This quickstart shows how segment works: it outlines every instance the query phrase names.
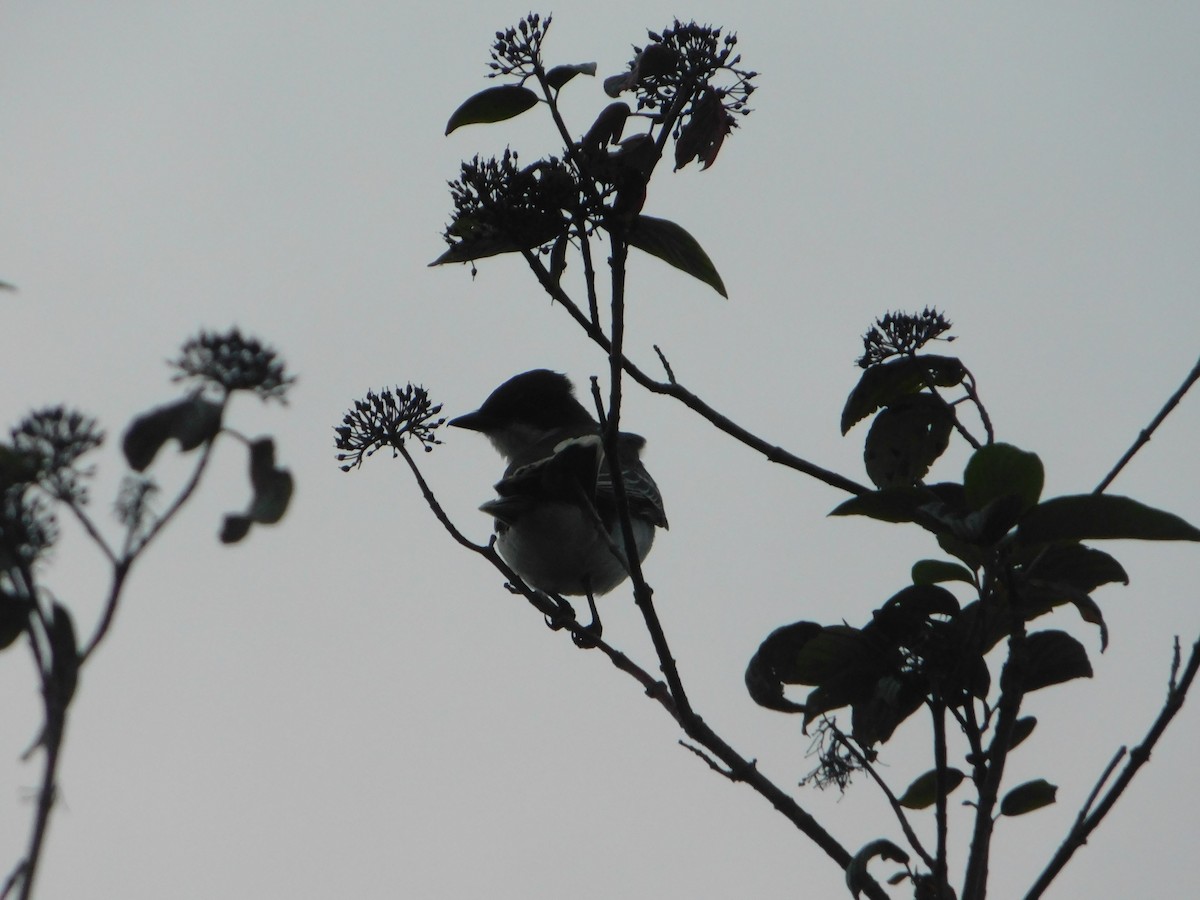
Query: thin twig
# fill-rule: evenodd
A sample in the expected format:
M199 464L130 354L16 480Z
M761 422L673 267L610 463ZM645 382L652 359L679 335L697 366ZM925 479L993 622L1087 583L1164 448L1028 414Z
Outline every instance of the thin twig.
M1200 361L1198 361L1180 386L1171 396L1148 426L1140 432L1133 444L1094 490L1096 494L1103 493L1117 476L1143 446L1148 443L1152 435L1179 403L1190 388L1200 377Z
M1185 668L1177 684L1169 687L1162 709L1140 744L1130 751L1127 762L1120 774L1093 811L1074 825L1057 851L1026 895L1026 900L1034 900L1042 894L1071 858L1086 842L1090 835L1113 807L1143 765L1149 760L1152 750L1184 703L1187 693L1200 669L1200 638L1193 645Z
M863 753L851 743L847 736L830 721L826 720L830 723L830 730L834 737L855 759L858 764L875 782L887 799L909 844L920 857L931 872L936 869L935 858L924 848L897 797L890 787Z

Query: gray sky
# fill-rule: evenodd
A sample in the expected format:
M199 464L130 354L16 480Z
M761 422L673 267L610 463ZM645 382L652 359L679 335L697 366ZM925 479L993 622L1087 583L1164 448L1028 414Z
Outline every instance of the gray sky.
M5 427L36 406L65 400L98 416L111 430L94 496L101 519L118 480L117 436L132 415L175 396L162 361L199 328L241 327L272 342L301 376L286 410L238 400L230 423L275 435L299 486L288 520L231 549L215 541L221 514L244 504L243 456L229 441L197 500L133 576L113 634L86 670L71 722L40 897L427 897L841 895L841 873L751 791L725 782L679 746L671 721L597 654L580 653L439 530L400 463L380 457L350 476L335 467L331 428L366 389L422 381L452 414L474 408L504 377L535 366L558 368L583 383L606 364L512 258L433 270L459 159L513 145L529 161L558 147L541 116L441 135L451 110L482 87L491 36L528 10L500 4L210 3L7 3L0 7L0 277L21 289L1 296ZM551 62L597 61L601 75L621 71L631 46L678 15L730 26L759 82L754 108L709 172L659 173L646 211L682 222L710 252L730 292L728 301L654 259L631 264L628 351L649 368L658 342L681 380L752 431L860 480L863 426L841 439L837 425L865 325L888 309L944 308L1002 438L1042 454L1049 495L1093 488L1196 361L1200 330L1200 133L1196 122L1200 9L1187 4L810 4L733 14L728 3L558 5L546 52ZM756 708L741 685L745 661L772 627L799 619L858 622L907 581L910 562L938 550L919 530L824 517L843 497L828 487L771 466L673 404L631 392L623 421L649 438L648 456L672 520L646 566L684 678L700 714L783 786L811 768L797 720ZM1194 547L1111 545L1133 582L1097 593L1114 636L1101 658L1096 630L1060 612L1051 623L1080 636L1092 654L1097 677L1037 693L1026 707L1044 723L1011 760L1011 783L1042 776L1060 785L1058 806L1001 825L994 850L994 895L1018 896L1043 866L1116 746L1139 741L1164 696L1172 635L1200 634ZM1111 818L1057 882L1058 896L1192 896L1198 814L1191 776L1200 718L1189 706ZM39 706L27 651L0 654L0 867L22 853L40 766L16 761L39 725ZM1200 415L1191 397L1112 488L1200 522L1195 456ZM477 435L453 434L421 463L456 522L482 541L490 523L476 511L501 466ZM898 830L866 781L845 797L802 791L801 800L849 847ZM100 557L69 528L47 580L87 629L104 592ZM606 637L652 668L651 649L625 592L605 601ZM887 775L900 787L927 767L925 723L914 719L886 750ZM570 126L580 134L606 100L597 77L568 87ZM934 475L957 478L966 455L956 450Z

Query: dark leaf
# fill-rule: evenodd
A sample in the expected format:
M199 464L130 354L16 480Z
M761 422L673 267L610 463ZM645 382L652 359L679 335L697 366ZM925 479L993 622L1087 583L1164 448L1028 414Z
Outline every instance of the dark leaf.
M1029 716L1019 718L1014 722L1009 745L1010 750L1016 747L1029 737L1033 731L1037 723L1036 717Z
M604 148L620 140L627 119L631 112L629 105L619 101L610 104L602 111L582 139L579 145L588 153L597 154Z
M1039 548L1026 572L1029 578L1040 583L1067 585L1088 594L1101 586L1112 583L1129 584L1128 575L1118 561L1107 553L1076 542L1070 542Z
M867 474L878 488L911 485L925 477L934 461L946 450L954 421L944 402L931 394L923 392L900 398L882 410L874 419L865 442L864 459Z
M595 76L597 69L597 63L591 63L560 65L552 67L546 74L546 82L553 90L558 90L578 74L582 74L590 76Z
M440 256L428 264L429 267L454 263L465 263L507 253L533 249L555 240L565 232L566 224L560 217L548 215L533 229L521 234L522 240L518 241L510 234L486 227L479 228L464 235Z
M235 543L244 538L249 531L252 523L267 524L277 523L286 512L293 490L293 479L289 471L275 467L274 443L269 437L254 442L250 449L250 478L254 494L245 514L232 514L225 517L220 537L223 543Z
M914 585L935 584L945 582L958 581L974 585L974 577L972 571L957 563L942 560L924 559L913 564L911 571L911 577Z
M814 636L822 631L822 626L813 622L798 622L776 629L763 641L748 665L745 675L745 683L751 696L759 705L782 712L804 712L804 707L784 697L784 684L795 683L795 660L804 644Z
M512 118L536 105L538 99L536 93L529 89L519 85L503 85L486 89L470 97L457 108L446 125L445 134L449 134L459 127L470 124L498 122Z
M925 809L933 805L937 799L937 769L932 769L920 776L910 784L898 801L902 806L912 809ZM944 791L947 796L959 786L965 777L963 772L955 768L948 768L944 774Z
M1026 636L1023 672L1023 690L1029 692L1082 677L1092 677L1093 671L1085 649L1078 640L1062 631L1050 630L1030 633Z
M711 286L723 297L728 297L725 287L711 260L695 239L682 227L667 220L639 214L626 236L629 245L658 258Z
M1035 505L1040 497L1044 482L1044 467L1038 456L1008 444L996 443L977 449L968 462L964 474L964 485L968 506L974 510L982 510L994 501L1013 495L1019 497L1018 514Z
M962 382L966 372L959 359L934 355L920 355L898 358L866 369L847 401L841 417L841 430L844 435L852 426L878 409L890 405L898 399L917 392L928 386L951 387Z
M885 839L878 839L866 845L856 853L845 870L846 883L853 896L857 900L861 893L874 883L867 870L869 862L877 856L886 860L906 864L909 859L908 854L894 843Z
M70 702L77 686L79 665L79 660L74 625L68 610L59 603L54 603L51 612L48 635L52 657L51 664L52 683L56 693L56 700L63 708Z
M852 716L852 732L855 739L865 747L888 741L899 725L923 707L926 683L915 679L887 675L876 680L870 687L870 693L865 692L853 701Z
M153 410L135 419L124 434L122 446L127 462L135 471L144 471L152 462L163 445L174 437L179 443L182 451L189 451L213 439L220 430L223 405L205 399L197 394L176 402Z
M1028 545L1067 540L1114 539L1200 541L1200 530L1173 514L1147 506L1130 498L1105 494L1087 494L1056 497L1038 504L1023 517L1018 532L1019 540Z
M1000 811L1003 816L1016 816L1025 814L1052 804L1056 801L1057 786L1049 783L1043 779L1036 779L1017 786L1007 793L1001 801Z
M886 522L898 523L916 521L922 509L937 502L937 497L927 487L910 486L887 488L853 497L834 508L828 515L835 516L860 515Z

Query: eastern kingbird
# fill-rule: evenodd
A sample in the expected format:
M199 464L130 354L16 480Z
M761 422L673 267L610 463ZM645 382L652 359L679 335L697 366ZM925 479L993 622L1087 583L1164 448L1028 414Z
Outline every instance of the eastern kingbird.
M479 409L453 419L448 424L476 431L486 436L508 464L502 479L494 486L499 496L479 508L494 517L497 549L504 560L533 588L559 595L597 595L609 592L628 577L624 538L620 527L614 487L597 422L576 398L567 376L541 368L514 376L492 392ZM620 468L639 562L649 553L657 527L668 528L658 488L638 458L646 439L623 431L618 438Z

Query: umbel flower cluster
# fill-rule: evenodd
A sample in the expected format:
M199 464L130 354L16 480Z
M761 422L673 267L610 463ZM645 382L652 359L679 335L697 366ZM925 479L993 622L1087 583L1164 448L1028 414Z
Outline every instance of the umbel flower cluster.
M193 381L216 388L225 395L241 390L251 391L265 401L274 399L284 403L286 393L295 380L294 376L286 375L284 363L275 350L252 338L242 336L236 327L227 333L203 332L183 345L179 358L171 363L177 374L173 377L174 381Z
M344 472L362 465L363 460L385 446L393 447L393 456L402 452L402 446L406 436L417 440L427 452L441 442L435 435L435 430L445 422L444 418L436 418L443 405L432 403L424 387L408 384L404 388L386 389L378 394L369 390L365 399L355 401L354 408L344 415L341 426L335 427L337 449L341 452L336 456Z
M927 307L919 314L891 312L876 320L874 324L863 336L864 354L857 361L857 365L865 369L883 362L895 356L912 356L927 343L940 337L952 327L952 323L945 318L943 314L935 309ZM946 342L953 341L954 337L945 337Z

